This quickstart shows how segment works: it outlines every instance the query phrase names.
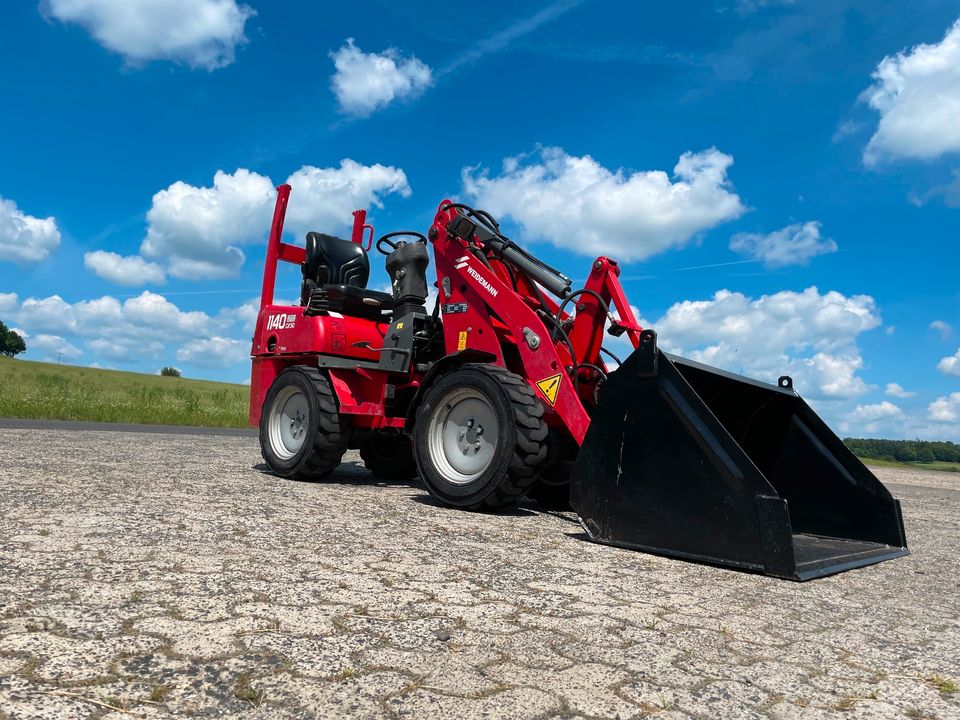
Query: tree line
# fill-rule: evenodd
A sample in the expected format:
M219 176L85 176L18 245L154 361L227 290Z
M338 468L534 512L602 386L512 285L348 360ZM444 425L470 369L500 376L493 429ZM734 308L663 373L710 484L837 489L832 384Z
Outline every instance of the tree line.
M932 462L936 461L953 462L960 462L960 445L946 441L896 440L853 438L845 438L844 441L853 453L859 457L905 462Z

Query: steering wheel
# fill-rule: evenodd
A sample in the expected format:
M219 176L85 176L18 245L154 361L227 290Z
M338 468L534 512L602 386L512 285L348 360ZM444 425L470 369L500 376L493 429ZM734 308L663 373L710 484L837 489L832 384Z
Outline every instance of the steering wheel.
M417 237L419 242L427 243L427 238L421 233L414 231L395 231L387 234L379 238L376 243L376 248L381 254L388 255L393 251L398 250L399 244L391 240L391 238L403 236ZM389 250L384 249L384 245L389 246Z

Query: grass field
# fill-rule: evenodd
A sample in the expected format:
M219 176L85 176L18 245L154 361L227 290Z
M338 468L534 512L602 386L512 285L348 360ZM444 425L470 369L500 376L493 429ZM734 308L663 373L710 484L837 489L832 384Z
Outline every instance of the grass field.
M0 417L179 425L218 427L246 427L249 391L247 386L188 379L42 363L0 357Z
M873 465L883 467L908 468L949 472L960 472L960 463L939 461L927 462L916 462L906 463L890 460L864 457L860 457L861 461L868 465Z

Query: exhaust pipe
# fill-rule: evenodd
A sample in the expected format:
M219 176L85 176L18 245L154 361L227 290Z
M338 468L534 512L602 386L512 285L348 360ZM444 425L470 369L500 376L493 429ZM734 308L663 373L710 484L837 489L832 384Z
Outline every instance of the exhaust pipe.
M899 502L795 392L787 376L773 386L663 353L657 348L655 331L645 330L638 349L609 377L582 445L571 477L571 501L589 538L597 542L803 581L908 555Z

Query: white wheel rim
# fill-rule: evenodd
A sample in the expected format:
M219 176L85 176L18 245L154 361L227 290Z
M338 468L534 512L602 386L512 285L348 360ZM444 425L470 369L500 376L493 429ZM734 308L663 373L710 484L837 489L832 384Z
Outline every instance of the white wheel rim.
M281 389L271 406L268 425L270 446L275 455L281 459L288 460L294 457L304 445L309 427L309 408L306 395L296 386L288 386Z
M478 391L471 388L459 388L448 395L433 414L428 429L428 447L434 466L445 479L455 485L466 485L481 475L495 459L499 432L499 425L495 412L488 399Z

